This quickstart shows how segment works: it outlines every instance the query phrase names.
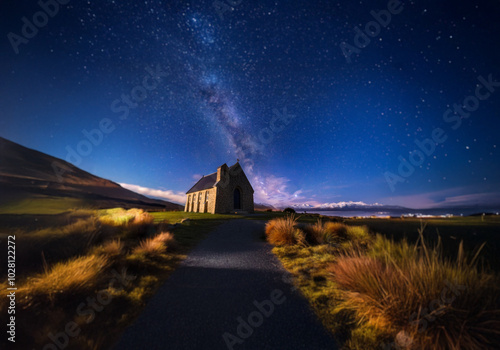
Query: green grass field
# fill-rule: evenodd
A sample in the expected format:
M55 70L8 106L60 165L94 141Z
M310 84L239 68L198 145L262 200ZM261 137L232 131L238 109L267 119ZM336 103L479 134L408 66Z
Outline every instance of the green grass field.
M167 220L168 222L173 224L181 222L181 220L185 219L198 220L224 220L228 219L241 218L241 216L237 215L232 215L200 213L190 213L192 212L187 213L182 211L176 212L151 212L151 214L155 219L155 223L163 220Z
M41 196L37 197L33 197L28 199L23 199L7 205L0 206L0 214L43 214L47 215L58 214L66 212L71 208L80 208L85 207L90 208L90 205L86 205L81 199L64 197L46 197Z

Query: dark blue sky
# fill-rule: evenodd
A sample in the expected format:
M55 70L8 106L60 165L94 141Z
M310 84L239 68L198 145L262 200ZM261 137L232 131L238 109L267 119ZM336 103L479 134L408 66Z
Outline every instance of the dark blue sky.
M358 201L421 207L462 204L490 204L500 202L500 82L500 21L500 2L492 0L388 3L394 13L387 19L388 1L242 1L230 10L215 7L213 1L62 1L57 10L49 0L53 17L37 13L42 10L36 1L3 1L0 5L0 116L0 136L60 158L67 158L69 148L81 154L68 159L83 169L116 182L145 187L140 191L180 202L198 175L211 173L222 163L233 164L239 157L256 191L256 202L276 204ZM362 34L355 45L356 27L366 32L366 24L374 20L371 10L380 13L387 26L368 24L372 37ZM95 132L91 151L84 146L85 134L100 126L108 123L102 142ZM23 32L23 16L32 24L33 15L40 26L34 34L29 23ZM341 49L349 44L356 52L346 58ZM424 142L422 151L414 141Z

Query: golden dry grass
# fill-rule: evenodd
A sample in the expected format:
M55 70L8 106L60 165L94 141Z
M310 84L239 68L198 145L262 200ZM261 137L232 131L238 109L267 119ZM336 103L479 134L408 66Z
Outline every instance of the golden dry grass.
M421 235L421 241L413 246L406 243L395 243L378 236L373 252L367 255L363 252L354 250L340 257L328 269L341 291L342 299L337 308L354 312L356 320L368 328L376 329L397 339L404 338L408 349L493 349L494 344L500 343L500 306L496 296L500 293L498 277L477 267L477 254L471 258L467 258L462 245L455 260L443 258L440 245L428 247Z
M335 222L325 222L324 226L326 230L330 234L339 238L340 239L345 239L346 237L346 225L341 223Z
M144 212L143 210L134 209L127 211L135 216L132 222L134 224L146 225L151 224L154 222L154 217L150 214L148 212Z
M267 240L272 244L277 246L298 244L323 245L325 244L337 247L345 251L349 251L355 249L367 249L373 238L366 226L348 226L342 223L317 221L316 223L303 226L301 229L297 227L297 219L294 215L283 218L279 218L268 221L265 229Z
M169 232L161 232L152 239L155 241L162 242L165 246L167 250L168 251L172 251L177 249L178 245L173 234Z
M61 262L56 264L42 273L36 275L18 288L17 294L20 306L27 307L44 303L54 304L59 295L69 295L91 291L100 281L102 276L102 272L109 266L109 259L101 255L90 255L88 256L78 257L65 262Z
M89 245L101 235L101 222L95 217L89 217L87 218L82 218L78 219L74 222L64 226L47 228L31 231L25 231L19 230L19 236L25 236L29 235L29 240L54 239L64 237L73 237L78 236L82 237L85 236Z
M326 244L329 240L328 232L325 227L325 226L321 220L318 220L315 224L309 225L307 225L304 229L308 242L312 244Z
M124 252L125 246L123 242L119 239L115 240L113 240L105 242L102 246L96 247L95 252L99 254L99 253L109 257L111 258L115 258L123 254Z
M133 249L133 254L146 256L149 257L153 257L158 256L166 252L166 246L160 241L156 241L152 238L148 238L141 241L138 246Z
M329 222L324 222L319 219L315 224L311 224L304 227L304 231L306 235L307 241L311 244L322 244L337 245L346 239L346 234L347 226L341 223Z
M115 226L124 226L136 224L152 224L155 218L150 214L141 209L131 209L127 210L119 208L116 209L102 210L98 219L103 223Z
M159 256L168 251L176 250L177 244L173 234L169 232L163 232L153 237L145 239L141 241L139 245L133 249L133 254L146 256L151 257Z
M127 210L118 208L116 209L104 210L100 212L99 221L103 224L119 228L125 232L124 237L133 239L145 237L149 234L154 233L154 217L149 213L141 209L131 209Z
M265 231L268 242L274 245L280 246L284 245L305 244L305 236L303 232L297 227L297 219L294 214L286 216L285 218L280 218L269 221L266 225Z

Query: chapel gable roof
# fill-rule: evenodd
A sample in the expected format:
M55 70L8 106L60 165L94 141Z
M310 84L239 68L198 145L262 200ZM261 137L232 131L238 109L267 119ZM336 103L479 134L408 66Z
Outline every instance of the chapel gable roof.
M217 181L217 174L216 172L209 175L204 176L185 194L188 194L208 189L213 188Z

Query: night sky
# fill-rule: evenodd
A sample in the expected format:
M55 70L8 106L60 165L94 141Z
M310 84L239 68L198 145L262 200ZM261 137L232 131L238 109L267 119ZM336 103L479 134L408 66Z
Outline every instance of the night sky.
M36 13L42 10L37 1L5 0L0 5L0 136L71 162L88 172L148 193L182 203L185 193L202 174L212 173L222 163L234 164L239 158L255 190L255 202L279 205L304 203L315 204L351 201L407 206L412 208L468 204L491 204L500 203L500 48L500 4L499 0L398 2L394 1L190 1L63 1L56 9L52 0L48 10L53 16ZM91 150L83 146L87 134L94 142ZM34 19L41 28L32 27Z

